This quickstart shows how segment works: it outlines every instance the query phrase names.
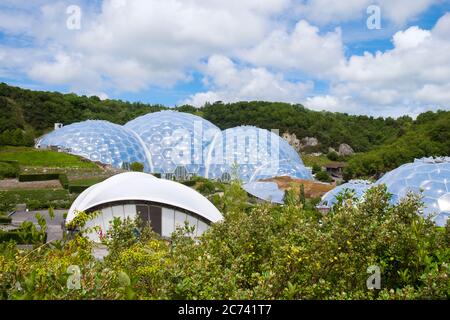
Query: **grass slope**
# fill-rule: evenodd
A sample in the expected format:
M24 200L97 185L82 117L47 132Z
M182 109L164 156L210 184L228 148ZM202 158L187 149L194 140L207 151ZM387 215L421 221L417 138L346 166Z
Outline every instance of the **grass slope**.
M89 161L85 161L76 156L58 152L43 150L37 150L33 148L25 147L0 147L0 160L17 160L21 166L32 166L56 168L79 168L96 169L97 167L95 164Z

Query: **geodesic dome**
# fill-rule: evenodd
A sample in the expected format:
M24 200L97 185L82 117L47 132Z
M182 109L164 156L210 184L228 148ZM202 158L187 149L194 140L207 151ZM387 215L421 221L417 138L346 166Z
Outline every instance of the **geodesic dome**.
M340 185L331 190L324 195L322 197L320 205L326 207L331 208L337 201L336 197L347 190L353 193L355 198L362 199L366 191L372 186L372 182L365 180L351 180L348 182Z
M450 215L450 157L442 158L427 158L417 159L412 163L405 164L389 172L376 182L377 185L381 184L385 184L388 190L393 195L391 202L397 203L408 194L408 192L422 193L425 206L422 213L426 218L432 214L436 214L433 220L438 226L444 226Z
M150 159L145 147L139 137L133 132L121 126L102 120L89 120L62 127L45 135L36 143L36 147L57 147L66 152L84 157L93 161L98 161L102 163L111 165L119 169L125 163L139 162L143 164L146 171L150 171Z
M277 183L273 182L266 182L254 181L256 182L251 182L243 185L242 188L248 193L259 199L269 202L273 203L282 204L284 203L284 198L285 192L278 187Z
M252 182L257 180L279 176L288 176L301 179L312 179L312 174L304 165L298 153L291 147L287 141L276 134L267 130L249 126L240 126L223 131L215 137L209 148L205 164L206 168L206 177L214 179L220 179L225 175L232 175L236 176L244 182Z
M152 172L157 173L174 173L177 167L185 167L188 173L203 176L205 171L204 164L204 151L211 142L213 138L220 130L220 129L208 121L200 117L190 114L173 111L160 111L139 117L127 123L125 127L137 133L144 142L151 155L152 167Z

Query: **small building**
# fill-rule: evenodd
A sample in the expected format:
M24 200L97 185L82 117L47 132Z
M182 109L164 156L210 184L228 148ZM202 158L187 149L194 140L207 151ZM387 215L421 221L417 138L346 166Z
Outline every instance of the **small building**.
M324 166L326 172L331 176L335 178L342 178L343 176L343 171L344 169L347 165L347 163L343 162L334 162Z
M100 212L84 226L90 229L96 227L101 231L97 232L92 231L86 236L94 242L99 242L101 236L107 232L113 219L117 217L122 219L139 217L142 223L150 223L153 231L168 239L178 226L184 227L185 222L195 227L194 236L200 236L211 224L222 220L223 216L211 202L195 190L174 181L159 179L149 174L137 172L126 172L114 176L88 188L78 196L69 210L66 220L66 226L81 212L89 213Z

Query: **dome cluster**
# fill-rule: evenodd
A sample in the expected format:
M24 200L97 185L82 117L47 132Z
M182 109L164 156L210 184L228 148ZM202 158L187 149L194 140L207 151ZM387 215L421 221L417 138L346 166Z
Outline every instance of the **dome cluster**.
M40 148L56 147L61 150L120 168L133 162L143 162L145 172L162 174L166 178L184 179L194 175L213 179L228 180L234 177L240 178L244 183L277 176L288 176L296 178L312 179L311 173L304 165L299 155L287 142L276 134L263 129L246 126L234 128L223 131L208 121L195 115L173 111L160 111L139 117L122 126L103 121L86 121L69 125L45 135L35 145Z
M373 185L385 184L389 193L392 194L391 203L395 204L402 200L410 192L421 194L424 205L423 209L420 213L425 217L429 217L439 226L444 226L450 215L450 157L443 157L439 158L430 158L416 159L414 162L405 164L387 173ZM365 193L371 186L368 182L358 182L350 181L350 182L339 186L329 192L323 196L321 205L331 208L336 201L336 196L341 193L345 189L353 189L356 197L362 198Z

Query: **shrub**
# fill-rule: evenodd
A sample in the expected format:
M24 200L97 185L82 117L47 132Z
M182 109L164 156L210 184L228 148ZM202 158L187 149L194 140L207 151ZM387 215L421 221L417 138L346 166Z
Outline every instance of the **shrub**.
M196 185L196 181L194 180L188 180L180 182L184 185L191 187L195 186Z
M198 188L197 189L201 194L205 195L209 195L215 192L215 186L214 182L208 180L204 180L206 181L201 182Z
M338 161L339 159L339 155L338 153L334 151L330 151L329 153L328 151L327 157L329 160L334 161Z
M130 169L131 171L142 172L144 171L144 165L142 163L138 162L134 162L130 164Z
M315 177L316 179L322 182L332 182L333 180L331 176L326 172L325 171L321 171L317 173L316 172Z
M19 229L11 231L5 232L0 230L0 242L6 242L13 241L19 244L36 244L45 243L47 238L45 218L44 220L41 215L36 215L40 226L42 230L38 230L34 224L30 221L26 221L22 223Z
M5 216L0 215L0 224L10 224L12 222L12 218Z
M215 224L198 239L191 239L188 228L180 228L173 235L169 244L150 231L144 232L135 222L114 220L104 240L110 254L101 262L91 256L92 243L79 235L53 246L45 246L30 252L24 252L9 244L0 244L0 298L9 299L175 299L183 300L224 299L289 299L293 300L324 299L449 299L449 246L450 222L443 228L436 228L432 222L416 214L423 204L417 196L410 196L397 205L390 205L390 197L384 186L375 187L368 191L364 200L356 202L350 197L342 197L328 214L324 215L300 205L301 199L297 196L283 206L261 205L246 207L246 196L238 183L234 182L226 186L221 208L225 220ZM67 290L66 284L69 276L67 268L72 265L78 265L82 274L81 290ZM381 274L381 289L367 289L368 270L372 266L379 266ZM89 216L80 212L83 221ZM23 286L17 288L17 281Z
M74 193L79 194L83 192L85 190L91 186L85 185L70 185L68 189L69 193Z
M314 164L312 168L312 172L313 174L317 174L318 172L322 171L322 169L319 165L315 164Z
M0 161L0 179L7 178L16 178L19 174L20 173L20 169L19 165L17 161Z
M51 208L60 209L69 209L71 205L74 202L71 200L50 200L52 201L44 200L39 200L33 199L26 202L26 204L28 209L34 211L42 209L47 209Z

